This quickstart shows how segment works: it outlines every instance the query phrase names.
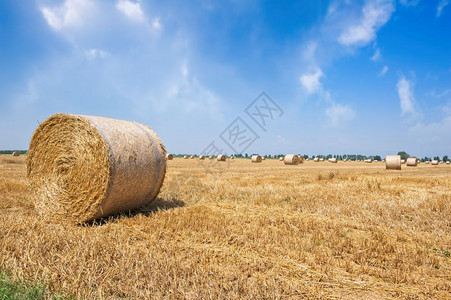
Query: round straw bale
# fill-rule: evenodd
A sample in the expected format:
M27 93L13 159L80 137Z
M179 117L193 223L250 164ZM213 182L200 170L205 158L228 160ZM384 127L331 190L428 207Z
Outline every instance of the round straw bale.
M194 159L195 158L193 154L192 156L191 154L190 159Z
M418 162L418 159L415 157L409 157L406 162L407 166L417 166Z
M261 157L262 160L266 160L266 157L264 156Z
M13 151L15 152L12 152L12 156L18 156L21 154L17 151Z
M386 169L399 170L401 170L401 156L399 155L387 155L385 161L386 159Z
M217 157L217 161L226 161L226 155L218 155Z
M205 155L200 155L199 158L200 160L204 160L205 159Z
M439 161L437 160L432 160L431 163L431 165L438 165L439 163Z
M317 157L316 157L312 160L315 162L319 162L319 158Z
M299 156L294 154L286 154L284 158L284 164L287 165L298 165L300 162Z
M329 158L329 160L328 161L332 163L337 163L337 158Z
M168 160L172 160L173 158L173 154L168 154L170 153L166 154L166 159Z
M232 161L234 158L235 160L235 156L231 156Z
M371 163L374 161L371 159L366 159L365 162L367 163Z
M183 159L184 158L185 159L189 159L189 156L188 155L184 155Z
M280 161L284 161L284 157L280 157L279 160Z
M45 218L58 219L79 223L134 209L149 203L157 196L164 179L166 168L166 149L152 128L138 123L99 117L62 114L55 114L39 125L35 131L31 140L27 160L27 176L31 187L32 195L38 213Z
M259 155L252 155L251 158L251 162L254 163L261 163L262 161L262 157Z
M425 161L426 164L429 164L431 162L429 161Z
M212 160L216 157L213 156L209 156L209 159Z
M401 160L401 164L405 164L406 162L406 160L402 159Z
M450 161L447 161L446 164L450 164Z
M322 162L324 161L324 158L319 158L319 161Z

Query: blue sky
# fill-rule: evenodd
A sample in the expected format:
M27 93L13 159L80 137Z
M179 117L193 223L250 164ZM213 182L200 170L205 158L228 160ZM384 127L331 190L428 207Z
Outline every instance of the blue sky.
M26 1L2 0L0 7L0 149L26 149L36 125L55 113L88 114L135 121L149 125L157 132L170 153L199 153L213 140L226 152L232 152L219 136L239 116L260 137L244 151L249 153L358 154L391 154L403 150L418 156L451 155L451 0L285 1L216 1L46 0ZM269 120L264 132L245 112L245 108L264 90L283 111L283 115Z

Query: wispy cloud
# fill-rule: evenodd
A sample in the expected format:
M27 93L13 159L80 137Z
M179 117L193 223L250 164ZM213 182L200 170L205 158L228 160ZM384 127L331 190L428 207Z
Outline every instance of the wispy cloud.
M340 125L344 122L352 120L355 116L355 112L350 106L346 105L342 105L337 103L333 103L332 106L328 107L326 110L326 115L328 116L329 120L329 126L334 127L336 127Z
M301 83L304 88L307 92L308 94L312 94L320 91L321 89L321 84L320 80L323 75L323 71L319 68L315 68L317 69L312 72L301 75L300 80Z
M378 49L377 47L374 54L370 59L373 61L380 61L381 59L381 55L379 47Z
M61 5L52 7L48 6L41 6L40 10L43 16L47 22L50 27L56 30L60 30L65 27L75 27L83 25L84 20L89 13L93 10L94 4L91 0L66 0Z
M135 2L128 0L119 0L116 5L116 8L121 12L127 17L132 20L138 22L144 22L145 20L145 15L141 7L141 6L140 2Z
M378 76L381 77L385 75L388 71L389 70L388 66L385 65L379 73Z
M443 10L449 3L449 1L447 0L442 0L438 3L436 11L436 17L440 17L442 14Z
M93 48L93 49L86 50L85 53L86 58L90 59L90 60L98 58L106 58L109 54L108 52L100 49Z
M413 88L411 82L408 80L403 76L398 80L397 87L398 95L400 100L400 104L402 115L410 114L412 115L416 113L415 108L415 100L413 92Z
M377 30L389 20L394 10L394 7L392 1L379 0L377 1L369 1L363 6L360 18L353 24L346 28L338 38L339 43L346 46L359 46L366 45L375 39Z
M405 6L407 7L412 6L416 6L419 2L419 0L400 0L400 3Z

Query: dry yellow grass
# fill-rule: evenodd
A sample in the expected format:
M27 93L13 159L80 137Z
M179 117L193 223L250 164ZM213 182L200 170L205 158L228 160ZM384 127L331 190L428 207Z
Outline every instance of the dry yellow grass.
M137 212L86 226L78 226L45 222L38 218L29 200L24 159L19 163L5 163L5 158L0 156L0 269L11 273L15 279L44 280L51 291L81 298L183 298L188 299L211 298L272 298L381 299L399 298L420 299L449 299L451 295L451 268L450 264L451 238L451 166L445 164L433 167L422 163L416 168L402 167L401 171L385 170L385 165L354 162L343 164L319 164L309 161L296 168L286 168L277 160L267 160L265 164L250 164L249 160L239 159L223 163L176 158L168 163L166 179L157 201ZM210 164L223 170L206 170L205 166Z

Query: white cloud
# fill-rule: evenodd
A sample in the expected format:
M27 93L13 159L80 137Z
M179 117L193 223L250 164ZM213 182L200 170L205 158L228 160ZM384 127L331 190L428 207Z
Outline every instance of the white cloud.
M373 61L379 61L381 58L381 54L379 49L377 48L374 54L370 59Z
M370 42L375 39L377 30L389 20L394 10L394 8L392 1L378 0L379 1L367 2L362 9L362 14L357 24L353 24L346 28L343 33L339 36L338 41L341 44L345 46L361 46L366 45Z
M440 17L442 13L444 8L449 4L449 1L447 0L444 0L440 1L437 7L436 12L436 16L439 17Z
M412 6L416 6L419 2L419 0L400 0L400 3L405 6L407 7Z
M328 116L329 120L329 125L333 127L335 127L339 125L344 122L352 120L355 116L355 112L352 108L347 105L343 105L335 103L334 102L331 106L326 109L326 115Z
M47 22L49 26L56 30L60 30L65 27L73 27L82 26L85 15L93 9L94 5L91 1L87 0L66 0L62 5L55 7L42 6L40 9L43 16Z
M379 73L378 75L379 77L383 76L387 73L389 69L388 66L385 65Z
M109 54L109 53L103 50L99 49L92 48L94 49L86 50L85 53L86 58L90 59L90 60L98 58L106 58Z
M126 16L130 19L134 21L141 22L145 21L145 16L141 8L141 6L140 2L135 2L127 0L119 0L116 5L116 8L120 11Z
M321 91L322 87L321 86L320 79L323 75L323 71L319 68L315 68L317 69L312 73L305 74L300 77L300 81L303 86L304 87L308 94L311 94Z
M152 26L153 28L158 30L161 29L162 26L159 18L155 18L152 23Z
M416 112L414 107L415 105L415 101L411 85L411 83L404 76L399 79L399 80L397 84L398 95L399 95L402 115L409 114L415 114Z

